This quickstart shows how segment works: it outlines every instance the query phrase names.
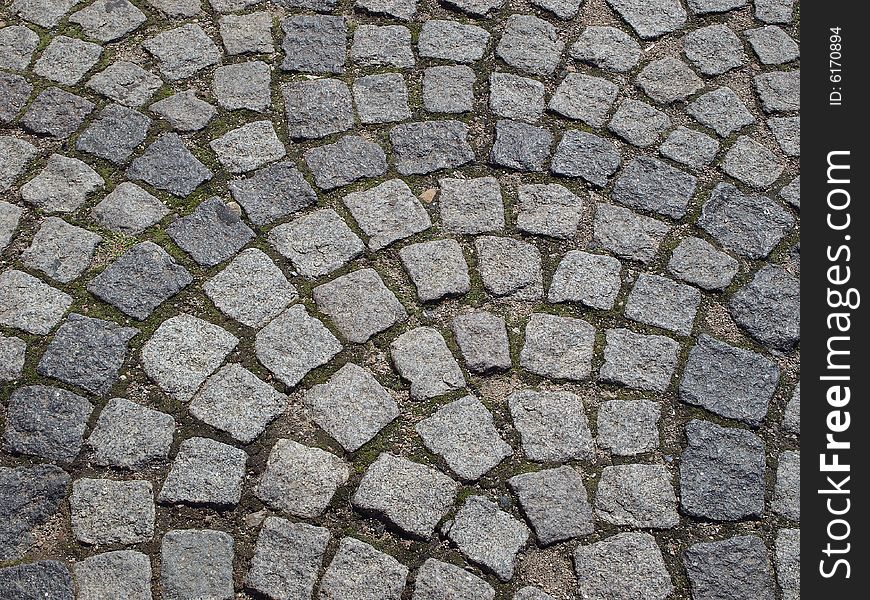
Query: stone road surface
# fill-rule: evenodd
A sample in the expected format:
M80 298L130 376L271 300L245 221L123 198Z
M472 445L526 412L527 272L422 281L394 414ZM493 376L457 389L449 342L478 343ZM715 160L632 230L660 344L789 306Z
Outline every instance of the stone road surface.
M799 5L781 0L3 0L0 15L0 599L96 599L551 600L791 600L799 598Z

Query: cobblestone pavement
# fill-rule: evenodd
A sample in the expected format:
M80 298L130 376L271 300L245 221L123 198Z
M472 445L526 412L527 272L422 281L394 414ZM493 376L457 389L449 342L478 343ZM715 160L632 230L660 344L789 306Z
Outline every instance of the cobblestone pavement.
M0 599L384 599L789 600L799 598L799 7L787 0L155 0L3 0L0 34L0 363Z

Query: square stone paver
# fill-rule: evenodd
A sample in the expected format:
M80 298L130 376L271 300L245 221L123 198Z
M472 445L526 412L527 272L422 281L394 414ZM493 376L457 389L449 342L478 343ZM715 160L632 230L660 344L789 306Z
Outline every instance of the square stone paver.
M546 391L523 390L512 393L506 400L515 426L520 435L523 451L528 459L540 462L558 462L570 460L587 460L593 458L595 451L595 444L589 428L583 401L573 393L562 391Z
M538 540L544 546L586 535L593 532L594 528L592 508L588 501L587 492L580 473L569 465L556 468L526 473L511 477L508 481L533 529Z
M161 571L160 575L162 596L165 600L188 600L192 598L207 598L211 600L231 600L234 596L233 573L234 551L234 541L231 535L221 531L211 530L191 530L171 530L164 535L161 545Z
M328 274L341 267L362 254L365 248L363 243L342 218L333 209L325 208L296 218L271 230L269 234L269 241L276 250L291 261L294 268L304 277L312 279Z
M303 305L295 304L276 317L256 335L255 350L258 360L281 381L289 387L295 386L309 371L325 364L342 350L342 345L318 319L309 315Z
M347 46L347 24L344 17L328 15L290 15L281 22L284 35L282 46L285 55L281 66L282 70L312 73L342 73L346 62Z
M184 132L202 130L216 116L217 110L213 105L197 97L194 90L186 90L154 103L149 107L150 111L162 117L176 130Z
M597 517L607 523L642 528L669 529L678 525L677 500L670 472L662 465L624 464L605 467L598 483L594 503Z
M33 69L34 73L49 80L68 86L72 86L78 83L82 78L99 60L103 50L100 45L62 35L58 35L52 39L35 63Z
M408 90L403 76L398 73L386 73L359 77L354 80L353 87L353 95L357 113L362 123L388 123L402 121L411 118Z
M662 242L670 229L666 223L611 204L598 203L596 209L593 238L596 245L622 258L648 263L654 259Z
M235 179L229 182L229 188L234 200L242 206L248 219L256 225L266 225L300 211L316 203L317 195L301 173L291 161L281 161L256 170L251 176L245 179Z
M74 596L74 587L72 578L66 564L52 559L27 563L22 563L0 569L0 595L9 598L59 598L63 600L71 600Z
M468 369L475 372L483 373L494 370L503 370L511 368L512 364L509 341L504 318L486 311L475 311L475 312L458 315L452 320L452 329L458 346Z
M303 153L303 157L314 177L316 185L321 189L330 190L347 185L359 180L377 177L385 174L388 170L386 154L380 145L356 135L346 135L334 143L309 149Z
M122 182L92 209L91 216L104 227L115 232L130 235L136 235L162 220L169 213L169 209L158 199L132 182Z
M453 505L459 486L449 477L430 467L384 452L368 468L351 500L353 506L362 511L370 511L384 518L403 531L415 537L426 539L431 537L437 524Z
M24 174L29 164L37 157L38 153L37 147L25 140L10 136L0 136L0 150L2 154L0 158L0 191L4 192L10 189L15 182ZM5 207L14 206L8 203L4 203Z
M610 72L627 72L635 66L641 57L641 48L639 43L631 36L622 30L607 26L588 26L570 48L569 52L574 59Z
M337 489L346 483L350 475L349 465L336 456L318 448L308 447L288 439L279 439L275 443L271 451L262 477L255 488L255 493L258 498L274 509L293 516L305 518L313 518L322 514L327 508Z
M557 175L580 178L598 187L605 187L611 178L621 166L622 162L618 147L611 141L587 132L578 130L568 130L564 134L557 147L550 166L550 171Z
M149 556L140 552L129 550L119 550L94 555L74 563L73 569L80 600L100 600L123 597L132 600L149 600L151 596L152 566Z
M192 213L173 222L166 230L167 234L198 263L205 266L214 266L230 258L251 240L256 234L240 219L239 215L230 209L222 199L213 197L199 204Z
M656 143L664 132L671 127L671 119L663 112L644 102L632 99L626 99L620 103L608 125L608 129L631 144L643 148L648 147Z
M494 165L519 171L534 172L544 172L547 160L551 154L551 148L553 141L553 135L549 129L520 121L501 119L496 122L495 138L488 160Z
M424 400L448 393L464 387L466 382L461 370L440 332L433 328L424 326L413 329L398 336L390 345L390 352L393 364L401 377L410 382L410 393L413 399Z
M71 477L62 469L54 465L46 464L38 464L31 467L20 466L16 468L0 467L0 515L3 519L0 529L0 559L6 561L22 558L31 548L38 539L35 530L45 524L56 515L61 505L66 499Z
M518 187L518 201L517 228L527 233L566 239L571 239L576 235L581 215L582 199L563 186L556 184L525 184Z
M439 180L440 193L439 202L441 225L446 231L462 234L472 234L499 231L505 227L504 208L499 182L493 177L479 177L481 178L463 179L445 178Z
M50 277L62 283L67 283L78 277L86 269L90 266L93 254L97 246L103 240L102 236L82 228L72 225L57 217L47 217L42 222L29 247L22 253L21 258L28 267L41 271Z
M73 483L70 501L71 523L73 532L77 540L86 544L131 544L150 541L154 535L155 519L155 510L152 486L150 482L141 480L119 481L115 480L82 478Z
M399 179L393 179L367 190L348 194L342 200L361 229L369 238L368 243L370 250L377 251L396 241L426 230L432 225L429 214L405 182Z
M543 116L545 88L543 84L537 80L503 72L492 72L489 78L489 107L496 116L508 119L531 122L537 121Z
M231 507L237 505L240 501L248 456L243 450L207 438L193 437L182 442L157 498L160 503L173 504L207 505L222 507Z
M105 395L118 380L119 374L127 355L129 341L140 332L136 328L124 327L112 322L72 313L58 329L37 366L37 372L41 375L54 378L70 385L76 386L97 395Z
M216 100L221 107L230 110L248 109L255 112L264 113L271 105L271 69L267 63L260 61L251 61L220 66L213 72L212 87ZM251 140L248 147L239 141L233 149L237 152L258 146L257 141Z
M574 553L574 565L578 580L578 586L581 596L593 600L630 600L634 599L655 600L666 600L674 590L674 584L666 566L660 549L654 537L648 533L626 532L617 534L591 544L578 546Z
M520 354L520 365L535 374L554 379L582 380L588 378L591 374L595 335L595 328L587 322L581 319L553 315L545 313L533 313L525 329L525 338Z
M219 273L204 283L203 290L223 313L250 327L261 328L283 311L298 298L295 287L289 283L283 273L265 253L254 247L241 252Z
M685 552L683 558L693 596L709 598L754 598L760 600L771 600L775 599L774 580L768 551L763 541L755 535L745 535L712 542L705 542L692 545Z
M728 286L737 272L739 265L738 261L727 254L718 250L711 244L701 238L691 237L686 237L675 249L667 265L668 271L677 278L707 290L720 290Z
M368 66L388 66L400 68L406 68L413 67L415 63L414 55L412 49L412 38L410 30L406 26L396 25L378 25L362 24L355 29L350 52L352 60L359 65Z
M287 403L287 398L239 364L228 364L206 380L202 387L193 398L189 407L190 414L201 421L219 430L227 433L236 440L244 444L251 443L264 432L268 424L283 413Z
M131 469L140 469L150 464L165 460L168 456L176 428L176 421L171 415L142 406L123 398L114 398L108 402L101 412L91 433L87 440L87 444L92 451L92 461L99 465Z
M248 53L270 53L274 51L274 47L271 29L272 25L272 15L265 10L246 14L230 14L221 16L219 20L220 33L224 48L229 55L236 55Z
M318 286L313 291L313 296L319 310L327 315L347 340L356 343L364 343L372 336L405 319L408 314L393 292L386 287L375 269L368 268L355 271Z
M615 258L604 255L587 253L579 250L570 250L560 261L553 276L547 296L549 302L557 303L566 302L579 303L590 308L602 310L612 309L622 284L622 264Z
M0 381L14 381L22 374L26 356L27 343L23 340L13 336L6 336L0 335Z
M6 413L6 426L3 437L3 447L7 452L35 456L45 459L69 464L78 456L87 424L94 407L86 398L62 389L40 385L17 388L9 397Z
M218 368L229 353L238 345L239 341L235 336L219 326L187 314L181 314L163 321L142 348L141 359L146 374L167 393L182 401L188 401L208 376Z
M618 86L606 79L586 75L578 73L569 73L558 86L548 104L550 110L570 119L580 120L593 127L599 128L603 126L611 107L615 101L619 90Z
M371 545L353 538L345 537L341 542L335 555L321 580L319 598L335 600L399 600L403 591L408 573L408 568L391 556L376 549Z
M175 81L189 77L205 68L218 63L221 57L221 51L198 24L186 24L176 28L163 32L142 42L142 47L150 53L157 60L160 71L168 80Z
M755 339L764 345L784 351L789 350L800 341L800 282L797 278L780 267L772 265L765 265L758 271L750 282L735 292L729 303L729 310L734 321Z
M527 73L542 75L550 75L555 71L564 48L564 42L559 37L556 28L548 22L533 15L515 14L508 17L504 31L495 49L495 54L509 65Z
M271 121L255 121L228 132L216 139L211 141L209 145L215 153L222 166L231 173L242 173L251 171L271 162L284 158L286 150L283 144L278 138Z
M675 340L664 336L639 334L626 329L610 329L606 332L606 343L604 353L604 363L601 368L599 376L600 380L624 385L636 389L662 392L667 389L677 365L679 346Z
M422 89L423 105L427 111L435 113L460 113L472 111L474 103L474 94L473 90L476 77L474 71L469 67L463 65L455 66L442 65L426 68L423 74Z
M784 451L779 456L773 500L771 506L776 513L788 519L796 522L800 522L800 451Z
M419 422L415 427L427 448L444 459L456 475L465 480L476 480L499 464L502 460L512 454L512 449L501 437L495 426L492 415L478 399L472 396L467 396L441 407L431 416Z
M450 20L428 19L423 22L418 38L418 54L424 58L435 58L465 63L472 63L482 58L486 50L490 36L489 32L482 28L475 25L462 23Z
M696 189L697 179L693 176L672 167L656 159L641 157L630 162L623 170L614 187L613 198L618 202L630 208L655 212L676 219L682 218L685 214L689 203Z
M527 242L505 237L482 236L475 239L475 247L480 275L486 290L496 296L511 300L537 300L543 296L543 289L540 252L536 246Z
M71 296L46 284L29 274L13 269L9 269L0 274L0 324L33 334L47 335L61 319L73 301Z
M473 598L479 600L495 600L495 591L486 581L464 569L429 557L417 572L414 587L413 600L437 600L445 598Z
M389 393L366 369L352 363L346 363L325 383L313 386L305 393L305 403L314 421L349 452L354 452L373 438L386 426L399 416L399 408L395 400Z
M141 143L145 141L152 120L143 114L131 108L118 104L111 104L104 108L78 138L76 144L77 149L120 165L126 162Z
M469 127L460 121L445 120L443 121L429 121L401 124L392 128L389 134L394 154L394 165L401 175L421 175L444 169L453 169L473 161L476 156L468 141Z
M105 181L96 171L80 160L53 153L42 170L20 188L21 197L27 203L47 213L61 212L66 213L74 212L86 201L88 196L104 187Z
M161 134L146 150L143 154L133 160L126 173L130 179L140 180L158 189L167 191L179 197L185 197L192 193L198 186L212 177L213 173L190 152L182 138L173 132Z
M664 328L685 336L691 333L702 294L695 288L664 277L644 273L639 275L626 301L625 316L640 323Z
M86 87L91 90L123 105L133 108L137 108L145 104L157 91L164 83L160 77L131 62L118 60L90 78L87 82Z
M698 131L680 126L671 132L659 148L660 154L677 162L695 169L699 169L710 164L718 153L720 146L719 142L712 137Z
M404 247L398 252L403 264L417 290L417 297L424 302L438 300L445 297L466 294L470 289L470 282L467 265L460 244L452 239L446 239L412 244Z
M610 400L600 403L597 418L597 444L617 456L630 456L652 451L658 448L660 443L659 422L662 411L659 403L649 400Z
M288 129L288 135L292 138L312 139L321 138L334 133L345 131L353 127L354 119L351 91L347 84L337 79L326 78L307 81L294 82L282 84L281 89L284 100Z

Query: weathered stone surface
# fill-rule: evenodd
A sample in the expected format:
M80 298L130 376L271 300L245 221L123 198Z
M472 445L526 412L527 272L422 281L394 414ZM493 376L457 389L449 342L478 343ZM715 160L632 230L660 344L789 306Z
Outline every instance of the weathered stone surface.
M0 335L0 381L13 381L21 376L25 362L27 345L25 341L16 337Z
M590 376L595 334L594 327L582 319L558 316L545 313L534 313L526 326L524 343L520 355L520 366L535 374L555 379L584 380Z
M329 190L347 185L361 179L379 177L387 172L386 156L383 149L377 144L355 135L346 135L333 144L318 147L307 150L303 156L314 177L316 185L322 189Z
M203 5L202 0L148 0L148 3L167 17L184 18L193 17L202 11ZM215 4L225 1L227 5L235 4L235 9L244 8L248 2L245 0L215 0Z
M662 133L671 127L671 120L668 115L644 102L632 99L625 99L620 104L609 123L608 128L623 139L636 146L643 148L649 147L658 141Z
M582 597L592 600L665 600L674 590L673 582L664 562L660 549L654 538L649 533L628 532L615 535L593 544L578 546L574 554L574 565L578 580L578 586Z
M216 429L226 432L236 440L244 444L251 443L264 432L269 423L282 414L287 404L287 398L239 364L228 364L206 380L202 387L192 399L189 410L191 415Z
M72 297L46 284L29 274L13 269L8 269L0 274L0 324L38 335L47 335L61 319L73 301Z
M780 190L779 196L795 208L800 209L800 176L798 176Z
M214 106L198 98L193 90L186 90L159 101L150 106L150 110L167 120L174 129L181 131L196 131L202 129L213 119L217 112Z
M756 122L755 118L747 109L745 105L736 93L731 88L723 86L706 93L693 100L687 107L687 112L700 123L714 130L719 136L724 138L741 129Z
M536 80L508 73L498 72L492 72L489 79L489 105L495 116L516 120L532 122L539 120L543 116L545 88L543 84Z
M102 47L97 44L62 35L58 35L52 39L35 63L33 69L35 74L60 84L72 86L78 83L84 76L98 61L102 53Z
M746 30L744 33L754 52L762 63L768 65L787 63L798 58L800 54L798 46L792 38L779 27L769 25L761 28Z
M109 42L121 38L139 28L146 20L145 15L134 5L126 0L98 0L89 6L70 15L69 21L80 25L87 36L102 42Z
M225 169L232 173L244 173L258 168L270 162L283 158L286 154L286 150L283 144L278 138L273 125L270 121L256 121L230 131L218 138L210 142L210 146Z
M432 468L383 452L367 470L351 500L354 507L360 510L373 512L410 535L424 539L431 537L437 524L452 506L458 490L458 484L449 477Z
M73 600L74 594L74 588L72 578L67 567L63 563L52 560L45 560L31 563L24 563L0 569L0 593L4 597L25 600L35 599L64 600Z
M41 92L27 109L20 122L27 129L38 134L48 134L59 139L68 137L79 129L85 118L92 112L94 105L91 101L55 87L50 87ZM16 90L10 90L12 97L8 100L12 105L9 120L17 114L24 105L30 93L29 89L16 99Z
M76 3L74 0L14 0L11 4L11 8L24 19L30 22L41 26L45 28L53 28L66 14Z
M327 78L287 83L281 85L287 119L289 137L306 139L319 138L350 129L354 124L351 92L347 84L337 79Z
M499 510L498 505L482 496L470 496L445 528L447 536L469 560L492 572L503 582L511 580L514 574L517 553L528 543L529 531L525 524L503 511Z
M221 51L206 34L198 24L186 24L174 29L163 32L143 42L142 47L155 57L158 62L161 73L167 78L174 81L189 77L207 67L218 63L221 57Z
M719 75L745 64L746 58L740 39L736 35L728 26L721 24L715 24L700 28L686 35L683 39L683 50L687 58L705 75L712 76Z
M604 310L612 309L622 284L621 271L621 263L615 258L603 255L586 253L578 250L570 250L560 261L553 276L547 296L548 301L553 303L568 302L580 303L590 308Z
M427 111L437 113L460 113L472 111L474 102L474 96L473 89L476 77L474 71L469 67L463 65L455 66L440 65L424 69L423 77L423 104Z
M223 313L250 327L261 328L290 305L298 296L296 290L287 280L281 271L265 253L254 247L240 253L220 272L203 284L203 290Z
M796 522L800 522L800 452L784 451L779 456L772 508L779 515Z
M214 266L228 259L235 254L254 237L253 231L242 221L237 213L233 211L219 198L213 197L199 204L192 213L173 222L166 230L167 234L200 265Z
M501 437L495 427L492 415L480 401L472 396L467 396L441 407L431 416L419 422L415 428L427 448L432 452L444 458L451 470L462 479L471 481L479 478L495 467L505 458L512 454L512 449Z
M703 334L689 354L680 388L681 401L701 406L721 416L742 421L754 426L760 425L767 413L768 405L775 391L779 378L779 369L775 363L759 354L732 346Z
M193 278L185 268L178 264L159 246L151 242L143 242L132 247L87 285L88 291L130 316L143 321L161 304L192 282Z
M792 12L793 10L794 0L759 0L755 3L755 14L756 18L763 22L768 23L788 24L792 22L793 17Z
M76 585L80 600L105 600L124 597L130 600L152 600L151 590L152 568L149 556L133 550L120 550L94 555L75 563L73 567Z
M241 497L243 480L248 456L243 450L207 438L195 437L183 441L157 498L160 503L176 504L207 505L230 507L238 504Z
M299 217L288 223L280 225L270 231L269 240L276 250L289 259L298 272L308 278L315 278L332 272L363 253L364 247L362 242L339 215L331 209L322 209Z
M775 553L777 579L782 590L784 600L799 600L800 596L800 529L779 529L776 540Z
M368 243L370 250L378 251L396 241L428 229L431 225L430 217L421 203L404 181L398 179L393 179L368 190L345 195L342 200L359 226L369 238Z
M410 21L416 15L417 9L417 0L356 0L355 5L371 13L378 14L388 15L404 21Z
M0 28L0 68L16 71L24 71L31 62L32 56L39 43L39 36L32 30L22 25L11 25Z
M127 343L140 332L134 328L120 326L112 322L72 313L64 324L60 326L37 366L37 372L41 375L54 378L71 385L77 386L97 395L104 395L116 383L127 353Z
M662 104L670 104L680 100L684 100L703 88L703 81L692 71L690 67L677 58L667 57L650 62L645 66L637 76L636 83L650 98Z
M140 405L122 398L116 398L109 401L101 413L86 443L93 452L92 459L96 464L131 469L136 469L167 459L173 439L176 426L173 416Z
M264 10L247 14L221 16L219 20L220 35L227 54L234 55L249 53L270 53L274 51L271 29L272 25L272 15Z
M347 363L332 376L326 383L313 386L305 393L305 403L313 420L349 452L354 452L373 438L387 425L400 415L399 408L395 400L367 370L352 363Z
M678 525L677 500L669 471L662 465L624 464L605 467L598 484L594 503L597 517L604 521L616 525L622 525L640 528L669 529Z
M523 512L530 522L540 544L546 545L575 538L591 533L594 529L592 509L587 498L587 492L580 473L569 465L556 468L522 474L509 478L508 483L518 499Z
M571 177L579 177L598 187L606 186L610 178L621 165L621 157L616 145L604 138L580 130L567 130L563 136L556 149L550 169L554 174Z
M540 251L531 243L505 237L481 236L475 239L475 249L478 261L478 268L485 287L491 294L509 300L536 300L541 298L543 294Z
M259 533L250 566L245 579L245 585L256 592L270 598L312 598L313 591L330 536L328 529L303 523L294 523L278 517L267 517Z
M553 139L553 135L548 129L531 125L523 122L503 119L496 122L496 136L490 155L490 161L496 165L522 171L528 171L539 172L544 170L546 160L550 156Z
M479 177L481 178L463 179L444 178L439 180L440 192L439 200L441 223L442 227L451 233L472 234L497 231L505 227L504 208L499 182L493 177Z
M27 141L11 136L0 136L0 174L0 192L8 191L25 171L29 164L36 158L38 151L36 147ZM6 218L10 219L13 212L12 208L5 208L1 210ZM0 251L6 245L2 241L4 237L0 233ZM9 207L14 206L4 202L2 206Z
M800 292L798 279L780 267L768 265L761 268L750 282L735 293L729 303L729 310L736 323L758 341L766 345L784 351L789 350L800 341Z
M9 397L3 441L4 449L9 452L40 457L45 459L66 463L72 462L78 455L81 448L86 425L94 407L87 399L66 390L40 385L33 385L16 389Z
M456 121L446 120L409 123L395 126L390 131L389 135L395 156L394 163L397 170L403 175L425 174L443 169L456 168L474 160L474 153L467 139L469 130L466 124Z
M784 431L798 435L800 434L800 382L794 390L790 399L786 407L782 423L782 427Z
M288 387L295 386L308 372L326 363L342 349L342 345L317 318L309 316L303 304L295 304L274 319L256 334L255 350L258 360Z
M468 369L477 372L487 372L493 370L509 369L512 365L509 343L504 318L481 310L455 316L452 322L453 333Z
M489 32L478 26L448 20L428 19L423 22L418 39L418 52L421 58L436 58L465 63L471 63L481 59L484 55L490 38Z
M698 219L698 225L710 234L723 248L753 259L766 258L795 223L791 213L772 200L764 196L746 195L730 184L721 183L713 190Z
M648 400L610 400L600 404L597 419L597 444L618 456L630 456L651 451L659 447L660 437L658 422L660 418L661 409L658 403Z
M133 160L126 173L129 178L143 181L159 189L167 191L177 196L184 197L190 194L202 183L210 179L214 174L188 150L182 138L174 133L163 133L146 149L145 153Z
M353 538L347 537L342 540L334 557L321 580L319 597L337 600L399 600L403 591L408 573L408 568L389 555L377 550L372 546Z
M26 104L34 87L27 80L20 76L6 73L0 73L0 123L7 123L13 120L19 114ZM40 119L37 118L30 121L35 124L40 123Z
M565 187L557 184L524 184L519 186L517 190L518 198L517 228L528 233L566 239L571 239L576 235L581 215L582 200Z
M318 286L313 291L313 296L319 310L328 315L345 339L357 343L364 343L372 336L405 319L408 313L391 290L387 288L375 270L368 268L358 270Z
M717 250L714 246L699 238L693 237L686 237L674 251L668 263L668 269L671 274L682 280L707 290L720 290L728 286L738 270L738 262L730 256Z
M695 169L699 169L710 164L719 150L719 142L713 138L695 130L679 126L673 131L659 148L659 154L675 161Z
M59 467L47 464L39 464L31 467L0 467L0 537L0 559L6 561L21 558L30 548L34 541L32 534L34 529L44 524L55 515L66 496L71 477Z
M541 462L557 462L589 459L594 456L595 446L589 427L583 403L579 397L571 392L522 390L513 393L506 399L515 427L520 434L523 452L528 459Z
M641 48L637 41L622 30L607 26L590 26L585 28L583 32L570 49L570 55L575 59L605 70L622 73L631 70L639 61L641 54Z
M613 188L613 196L616 201L631 208L655 212L678 220L684 216L697 184L697 178L655 159L644 157L633 159L624 169Z
M224 532L207 529L201 530L171 530L164 535L161 545L161 572L160 576L163 596L164 600L185 600L189 598L207 598L217 600L230 600L234 597L233 574L234 544L233 537Z
M765 465L764 444L755 434L743 429L725 428L706 421L694 420L686 424L687 447L682 456L680 467L680 499L682 511L691 516L721 521L730 521L759 516L764 512L764 481Z
M121 105L113 104L103 109L78 138L76 144L77 149L118 164L124 163L136 149L146 138L151 122L150 118L135 110Z
M401 249L399 253L403 264L417 290L417 295L420 300L426 302L440 299L444 297L464 294L470 290L470 281L467 266L459 243L451 239L446 239L408 245Z
M604 381L620 384L637 389L662 392L667 389L677 364L677 357L679 346L673 339L658 335L645 335L636 333L626 329L608 329L606 333L606 343L604 351L604 363L601 368L599 378Z
M308 447L288 439L279 439L275 443L271 451L262 477L255 488L255 493L259 499L274 509L297 517L310 518L317 517L325 511L337 489L345 484L350 474L349 466L338 457L318 448Z
M95 249L102 240L100 235L70 224L57 217L47 217L42 222L30 246L21 254L21 259L28 268L35 269L62 283L67 283L78 277L90 264Z
M555 27L546 21L532 15L514 14L507 18L505 29L495 49L495 54L509 65L526 72L541 75L553 74L559 62L565 43L559 39Z
M594 223L594 240L597 245L621 257L647 263L653 260L658 252L659 246L670 229L664 222L636 213L631 210L609 204L599 203L596 208Z
M165 391L179 400L186 401L190 399L206 378L218 368L225 358L237 345L239 340L221 327L187 314L182 314L163 321L149 340L144 345L141 352L141 358L146 374Z
M642 39L653 39L681 28L686 20L686 13L681 4L676 0L607 0L608 5L622 17Z
M271 106L271 69L267 63L260 61L252 61L221 66L214 70L212 88L219 105L228 110L248 109L257 112L264 112Z
M70 500L71 526L77 540L86 544L131 544L150 541L154 535L155 513L152 486L150 482L141 480L120 481L116 480L80 478L73 483Z
M685 552L683 557L693 596L721 600L732 598L757 598L761 600L771 600L775 597L773 576L767 549L761 539L754 535L734 537L714 542L699 543L689 547Z
M759 188L767 187L776 180L783 171L783 167L777 160L775 155L764 146L745 136L741 136L731 147L726 154L722 165L723 171L729 175L752 187Z
M775 113L799 110L800 104L800 70L772 72L759 75L754 78L754 86L765 113Z
M47 213L62 212L66 213L75 211L84 203L89 195L104 187L105 183L102 177L87 164L77 159L57 154L51 154L44 169L20 188L21 197L26 202Z
M418 327L398 336L390 345L391 358L400 376L410 382L410 393L413 398L423 400L448 393L465 386L465 380L461 370L441 334L433 327Z
M344 17L325 15L292 15L282 20L282 28L284 32L284 39L282 45L285 55L281 68L285 70L313 73L343 73L347 50L347 25Z
M768 126L773 134L781 150L788 156L800 156L800 117L774 117L767 121Z
M244 209L248 218L257 225L265 225L276 221L316 203L317 195L294 164L288 161L283 161L262 168L246 179L229 181L229 187L233 197Z
M593 127L599 128L603 126L611 107L615 101L619 90L618 86L606 79L575 73L569 73L556 89L548 104L550 110L568 118L580 120Z
M495 599L495 591L487 582L464 569L454 565L430 558L421 566L416 575L413 600L437 600L446 598L490 600Z
M455 7L465 13L478 16L484 16L492 11L497 9L505 4L505 0L445 0L447 4Z
M362 24L355 29L350 52L352 60L358 64L365 66L390 66L400 68L409 68L414 66L415 60L411 45L411 32L407 27L399 25L376 25Z
M94 75L88 80L86 87L118 103L134 108L138 108L147 102L164 83L161 78L137 65L123 60L119 60L113 63L101 72Z
M685 337L691 333L701 298L700 292L695 288L658 275L640 274L626 301L625 316L638 322L670 330Z
M355 78L353 85L353 95L357 113L362 123L389 123L402 121L411 118L409 103L408 90L403 76L398 73L385 73Z

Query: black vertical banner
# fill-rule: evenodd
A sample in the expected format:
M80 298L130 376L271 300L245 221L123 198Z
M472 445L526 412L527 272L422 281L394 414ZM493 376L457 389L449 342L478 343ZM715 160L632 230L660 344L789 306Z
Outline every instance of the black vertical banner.
M869 60L864 2L813 2L801 4L801 86L802 138L801 175L802 190L801 291L802 304L801 377L802 383L801 466L801 581L803 598L858 599L870 595L868 551L870 535L865 527L870 454L870 414L867 409L870 352L865 302L870 302L866 285L870 216L866 207L870 172L867 110L870 102L866 78Z

